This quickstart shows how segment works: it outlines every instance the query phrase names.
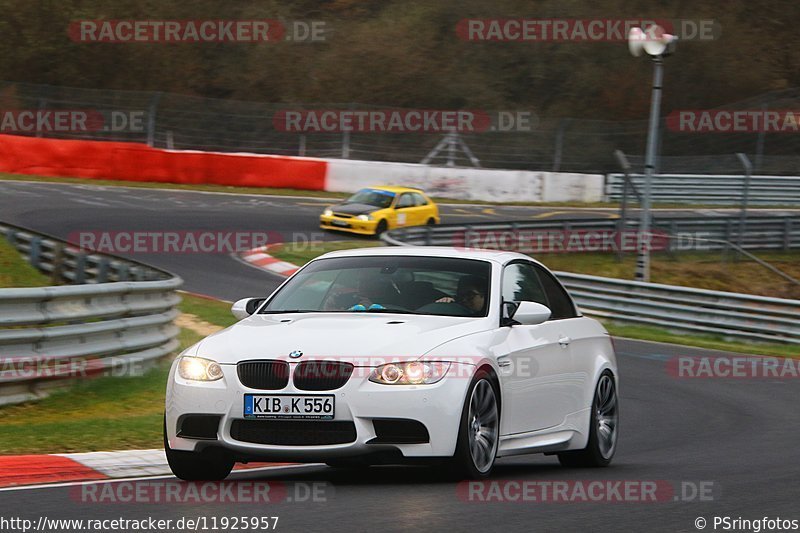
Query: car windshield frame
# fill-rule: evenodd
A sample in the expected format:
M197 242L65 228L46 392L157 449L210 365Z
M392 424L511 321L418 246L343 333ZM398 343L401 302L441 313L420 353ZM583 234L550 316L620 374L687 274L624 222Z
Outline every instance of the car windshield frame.
M256 312L260 315L306 313L367 314L380 313L425 316L443 316L457 318L487 318L493 306L492 283L495 275L492 262L486 259L459 257L407 255L365 255L330 257L313 260L294 275L269 296L267 300ZM452 276L451 282L457 283L463 277L477 277L482 281L485 294L482 312L472 310L454 300L456 288L452 294L443 292L431 283L429 289L450 298L445 303L434 300L414 308L410 308L387 302L375 302L382 307L343 308L339 309L323 308L338 294L330 294L335 287L339 291L346 285L337 285L339 280L345 271L365 271L380 268L377 281L391 281L400 270L403 275L434 275ZM336 273L326 288L319 290L323 293L317 306L284 305L273 307L278 302L291 302L286 291L301 290L321 281L311 282L311 276L326 272ZM398 298L411 297L411 291L405 286L408 294L398 288ZM363 276L359 272L355 279L360 280ZM383 280L379 278L384 275L388 276Z
M348 198L346 199L346 203L358 203L382 209L389 208L394 202L397 197L397 194L393 192L380 189L365 188L358 191ZM379 197L385 197L388 199L388 203L376 203L355 198L362 194L366 196L369 195L376 195Z

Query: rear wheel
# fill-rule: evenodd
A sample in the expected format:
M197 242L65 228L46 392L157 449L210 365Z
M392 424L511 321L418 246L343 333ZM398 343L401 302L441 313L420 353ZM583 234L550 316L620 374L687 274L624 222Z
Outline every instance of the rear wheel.
M581 450L558 453L559 460L562 465L570 467L604 467L610 464L616 450L619 416L618 401L614 377L610 372L606 371L601 376L596 387L590 418L590 432L587 447Z
M500 416L496 390L487 373L480 371L473 379L466 397L461 419L456 450L451 465L453 472L459 476L475 479L485 478L489 476L495 463L499 440L499 420Z
M226 478L230 473L235 463L224 451L217 449L208 449L201 452L192 452L173 450L169 447L166 430L166 422L164 419L164 447L168 463L173 474L180 479L188 481L217 481Z
M429 218L426 224L429 225L435 225L436 223L436 221L433 217Z

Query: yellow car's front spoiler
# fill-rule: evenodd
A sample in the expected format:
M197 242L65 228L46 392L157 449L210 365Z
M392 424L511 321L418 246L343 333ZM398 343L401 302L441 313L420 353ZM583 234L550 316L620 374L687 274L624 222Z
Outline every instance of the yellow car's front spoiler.
M333 230L364 235L375 235L378 222L376 220L364 221L353 218L348 219L331 216L323 216L320 217L320 228L326 230Z

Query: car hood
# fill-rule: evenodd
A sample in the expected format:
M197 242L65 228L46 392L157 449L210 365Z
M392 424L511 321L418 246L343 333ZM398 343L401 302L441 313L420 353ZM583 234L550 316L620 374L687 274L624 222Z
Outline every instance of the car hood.
M367 214L378 210L382 208L373 205L358 203L342 203L331 206L330 208L333 212L354 215Z
M486 330L486 319L456 317L403 315L399 314L303 313L290 314L253 315L228 328L206 338L198 346L195 355L208 358L224 364L231 364L250 359L275 359L291 361L300 361L323 357L352 362L359 366L374 366L367 358L372 357L382 360L404 360L415 359L449 340ZM301 351L304 355L297 359L289 359L289 352Z

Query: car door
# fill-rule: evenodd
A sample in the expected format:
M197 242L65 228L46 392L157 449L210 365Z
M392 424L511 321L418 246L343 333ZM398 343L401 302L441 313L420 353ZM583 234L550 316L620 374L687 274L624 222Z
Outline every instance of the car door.
M586 388L593 390L595 384L587 382L593 379L595 365L596 333L597 329L590 324L591 319L580 316L574 303L563 286L551 272L539 265L535 265L545 291L551 313L550 322L557 323L563 335L561 340L568 343L572 365L571 373L564 380L567 392L574 397L570 403L573 412L590 406L584 405Z
M569 381L572 370L571 353L568 342L564 342L568 335L564 322L557 320L549 320L537 325L514 325L501 328L497 349L500 378L503 383L503 413L501 427L501 434L523 433L556 426L562 423L567 415L575 409L576 401ZM532 301L548 305L547 297L538 271L533 263L517 260L504 267L502 277L502 299L507 302Z
M414 211L415 203L413 196L409 193L402 193L397 200L395 205L396 217L396 225L399 227L415 225L414 219L415 215Z
M421 193L412 193L415 200L415 206L413 209L415 216L416 224L421 225L427 224L428 220L431 218L435 218L435 213L428 201Z

